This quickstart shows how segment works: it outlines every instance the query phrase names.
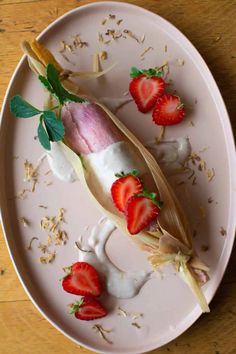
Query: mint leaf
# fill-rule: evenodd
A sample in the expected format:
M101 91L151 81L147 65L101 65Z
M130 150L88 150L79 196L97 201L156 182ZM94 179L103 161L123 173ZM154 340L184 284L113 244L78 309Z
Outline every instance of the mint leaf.
M40 116L40 121L37 132L38 133L38 137L41 144L46 150L51 150L51 147L49 138L47 133L43 125L43 115Z
M55 112L51 111L47 111L43 113L44 121L44 122L49 138L50 141L59 141L63 139L65 131L64 130L64 126L61 120L57 118Z
M39 75L38 78L44 86L50 93L55 94L55 92L53 88L47 78L41 75Z
M149 77L161 77L163 76L163 72L161 71L159 71L153 68L151 68L147 70L143 70L143 74L144 74Z
M133 78L137 77L143 74L143 72L135 67L131 67L130 77L131 76Z
M26 101L19 95L15 95L17 96L13 96L10 103L10 111L18 118L29 118L38 114L42 112L41 111L31 105Z
M82 103L86 101L86 100L79 97L70 93L62 86L60 81L58 72L54 66L53 64L48 64L47 69L47 78L44 78L43 82L40 78L43 83L46 88L57 97L62 106L64 102L69 101L77 102Z

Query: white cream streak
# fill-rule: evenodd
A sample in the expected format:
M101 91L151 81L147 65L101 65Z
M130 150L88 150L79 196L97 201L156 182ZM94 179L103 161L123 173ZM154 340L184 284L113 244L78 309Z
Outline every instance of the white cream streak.
M101 224L94 226L87 240L88 244L87 250L92 252L85 252L79 249L79 255L78 260L83 261L89 263L95 267L98 271L105 279L106 288L108 293L116 298L120 298L124 299L131 298L137 295L142 287L150 278L151 273L146 271L134 272L124 272L117 268L111 261L106 253L105 247L108 240L111 235L116 228L113 222L107 219ZM85 248L82 244L82 249Z

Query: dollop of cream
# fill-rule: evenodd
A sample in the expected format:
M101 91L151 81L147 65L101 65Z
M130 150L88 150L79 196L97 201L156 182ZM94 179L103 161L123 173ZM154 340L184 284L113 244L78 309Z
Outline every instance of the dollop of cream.
M124 299L131 298L137 295L142 287L150 278L150 272L145 271L135 272L136 273L126 272L122 271L115 266L111 261L108 256L105 249L107 241L113 232L116 228L114 224L109 220L105 218L105 221L93 227L92 231L87 240L89 246L81 246L86 248L87 253L79 249L79 255L78 260L86 262L94 266L97 270L105 279L106 287L109 294L115 297Z
M50 168L55 176L62 181L67 182L74 182L77 178L76 174L73 167L64 154L63 149L63 148L60 142L51 142L51 150L47 152L47 157Z
M183 168L183 167L191 152L191 145L189 139L184 137L180 137L178 138L171 138L167 140L164 140L157 144L154 142L150 142L146 144L146 146L156 159L163 169L167 174L167 175L171 175L180 172Z
M113 183L117 178L114 174L122 172L127 173L135 169L139 171L141 174L145 173L144 165L143 164L143 160L139 157L130 144L124 141L122 141L110 145L105 149L99 152L95 153L91 153L83 156L83 160L86 168L89 171L93 174L93 178L96 178L98 183L100 184L101 191L105 194L110 194L110 190Z

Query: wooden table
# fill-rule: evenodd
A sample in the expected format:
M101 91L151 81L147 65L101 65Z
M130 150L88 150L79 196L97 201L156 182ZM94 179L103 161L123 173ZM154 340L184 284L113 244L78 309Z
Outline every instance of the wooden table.
M234 130L236 129L236 118L232 119L236 110L236 45L235 41L236 35L236 0L170 0L166 1L150 0L129 1L130 2L142 6L164 17L178 27L192 42L200 52L209 66L219 86L229 112ZM19 282L10 260L1 230L0 231L0 354L61 354L92 353L87 350L77 346L51 326L39 313L28 298ZM174 341L158 350L153 351L152 353L162 354L170 352L176 354L236 354L236 259L234 250L228 268L221 285L211 305L211 313L203 316L185 333ZM0 0L0 106L3 100L8 83L15 67L22 55L19 44L22 39L31 39L59 16L76 7L92 1L58 0Z

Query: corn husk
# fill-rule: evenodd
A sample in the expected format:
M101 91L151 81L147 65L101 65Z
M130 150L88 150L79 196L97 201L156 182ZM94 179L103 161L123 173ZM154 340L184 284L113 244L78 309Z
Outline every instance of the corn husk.
M180 204L162 172L158 164L152 155L124 124L103 104L96 102L107 114L107 115L133 147L136 151L136 153L141 155L144 163L150 172L156 185L160 199L164 201L164 205L158 217L158 228L154 231L144 231L132 237L142 249L148 252L148 257L149 261L155 270L168 264L172 264L197 298L203 312L209 312L209 308L203 293L201 287L194 274L191 267L196 267L207 273L208 267L198 259L193 249L192 237L188 223ZM72 164L81 182L87 190L88 193L97 205L115 224L121 231L129 236L126 226L126 221L107 206L97 192L98 187L89 172L85 170L79 156L72 151L65 143L60 142L68 159ZM35 40L31 46L25 43L24 50L33 69L41 73L43 65L45 71L45 66L49 63L55 63L55 59L51 53L41 45L40 46ZM70 91L75 94L81 94L83 90L67 78L61 82ZM61 73L64 69L59 64L55 65ZM81 77L88 75L91 79L92 75L85 73ZM96 71L92 74L98 74Z

